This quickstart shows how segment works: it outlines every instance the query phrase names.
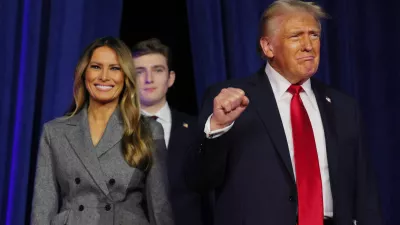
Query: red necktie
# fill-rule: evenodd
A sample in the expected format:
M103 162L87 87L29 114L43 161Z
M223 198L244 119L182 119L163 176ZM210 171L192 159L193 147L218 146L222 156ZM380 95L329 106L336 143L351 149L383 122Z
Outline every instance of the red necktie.
M315 141L311 123L306 110L300 98L300 93L304 89L299 85L291 85L288 90L293 96L291 100L291 108L290 113L291 117L292 131L294 150L294 156L297 188L298 194L298 225L323 225L323 208L322 185Z

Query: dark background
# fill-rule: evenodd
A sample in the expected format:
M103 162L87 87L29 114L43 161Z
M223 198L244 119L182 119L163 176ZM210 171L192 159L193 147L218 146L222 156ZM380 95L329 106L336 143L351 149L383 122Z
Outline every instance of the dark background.
M190 43L188 20L185 0L173 0L133 1L125 0L123 9L120 33L120 37L130 48L136 43L151 38L158 38L165 44L170 47L172 54L172 68L176 73L176 79L175 83L170 89L167 96L170 105L180 111L195 115L197 114L197 106L196 93Z

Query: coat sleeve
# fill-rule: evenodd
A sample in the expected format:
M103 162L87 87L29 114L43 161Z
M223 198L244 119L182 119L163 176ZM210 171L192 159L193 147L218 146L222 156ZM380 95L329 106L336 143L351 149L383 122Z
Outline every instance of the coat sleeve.
M376 175L374 171L371 158L370 151L365 144L364 132L362 120L357 106L356 108L356 121L358 121L358 126L359 130L358 135L358 144L356 166L357 175L356 186L356 219L358 222L358 224L365 225L384 225L383 220L381 208L381 204L379 195L379 191L377 183Z
M46 225L50 224L52 218L57 214L59 201L59 194L58 187L55 174L54 163L52 158L50 138L49 138L47 125L45 125L41 136L38 154L34 187L32 206L31 219L31 225Z
M231 137L231 131L228 132L219 137L211 139L207 138L204 132L205 125L208 118L213 113L213 103L214 99L218 94L222 88L222 86L216 86L207 89L203 102L198 121L198 124L196 134L196 139L186 152L185 165L185 179L187 184L192 190L203 193L206 193L221 186L225 179L225 175L228 162L228 154L234 141Z
M145 185L146 193L146 200L150 222L151 225L173 225L174 222L171 205L169 199L168 185L167 170L167 152L163 135L163 130L162 125L155 121L150 121L150 126L153 134L153 138L155 143L155 147L152 153L153 159L153 164L146 177L146 187Z

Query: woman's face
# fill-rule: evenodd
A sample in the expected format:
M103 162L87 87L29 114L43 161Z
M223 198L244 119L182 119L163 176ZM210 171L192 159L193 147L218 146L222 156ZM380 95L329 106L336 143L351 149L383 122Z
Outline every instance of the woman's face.
M108 47L104 46L95 49L89 63L85 73L85 84L90 96L90 102L94 101L101 104L105 104L118 102L119 98L124 86L124 74L120 66L117 55L114 50Z

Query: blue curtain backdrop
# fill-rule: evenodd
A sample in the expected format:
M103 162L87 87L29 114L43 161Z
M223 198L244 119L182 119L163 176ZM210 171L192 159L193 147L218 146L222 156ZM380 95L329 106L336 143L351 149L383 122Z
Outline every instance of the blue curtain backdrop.
M0 93L0 224L9 225L16 225L25 224L25 215L29 214L31 199L31 189L34 173L38 139L43 122L62 115L66 110L71 102L74 67L84 47L96 38L107 35L118 36L122 10L123 0L6 0L0 2L0 73L2 86Z
M398 141L400 137L400 122L398 114L400 99L399 85L400 77L399 67L400 37L400 18L397 13L400 8L400 1L382 0L320 0L316 3L321 4L332 17L323 23L321 66L317 77L357 98L362 108L369 138L369 142L374 159L373 163L377 171L382 198L384 215L388 225L400 225L400 217L398 213L400 209L400 171L398 167L400 156ZM198 101L200 102L206 87L217 82L227 79L248 76L259 69L262 62L256 52L257 37L258 33L257 26L261 13L273 0L187 0L188 13Z

